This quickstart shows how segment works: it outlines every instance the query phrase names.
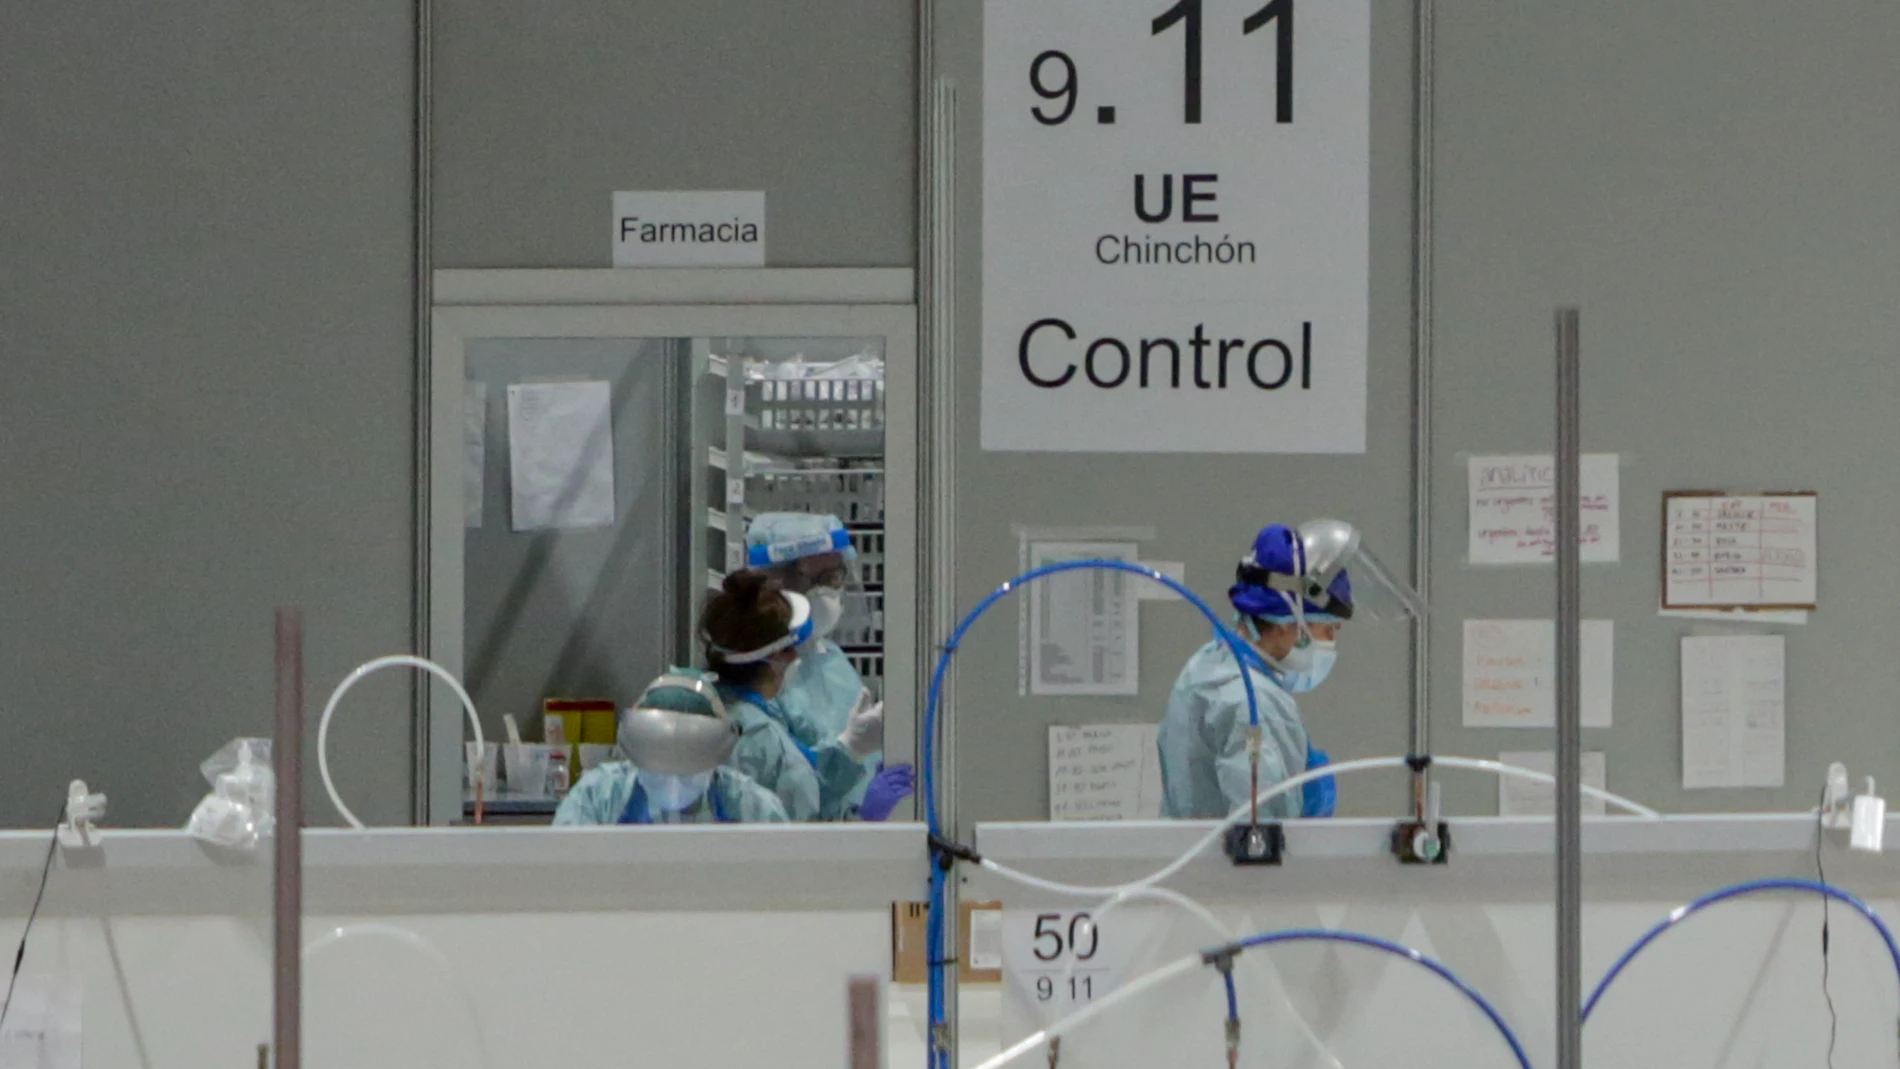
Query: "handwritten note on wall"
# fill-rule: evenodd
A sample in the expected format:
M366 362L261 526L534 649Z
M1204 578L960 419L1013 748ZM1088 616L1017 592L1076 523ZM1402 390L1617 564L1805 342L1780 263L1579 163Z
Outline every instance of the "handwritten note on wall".
M1555 559L1555 462L1551 455L1476 456L1468 459L1468 558L1475 565L1537 564ZM1584 563L1615 562L1620 558L1620 508L1616 454L1586 454L1580 461L1582 515L1580 541Z
M1684 788L1781 787L1785 778L1785 641L1780 635L1746 635L1742 636L1685 636L1681 641L1681 718Z
M1050 821L1156 819L1159 815L1161 795L1155 724L1055 726L1049 727L1049 773Z
M1817 600L1817 497L1812 494L1753 496L1699 496L1671 494L1665 497L1665 608L1741 607L1814 608Z
M1464 636L1463 725L1470 727L1555 727L1556 657L1554 620L1514 620L1466 620ZM1581 721L1584 727L1610 727L1612 720L1614 623L1608 620L1586 620L1582 622Z

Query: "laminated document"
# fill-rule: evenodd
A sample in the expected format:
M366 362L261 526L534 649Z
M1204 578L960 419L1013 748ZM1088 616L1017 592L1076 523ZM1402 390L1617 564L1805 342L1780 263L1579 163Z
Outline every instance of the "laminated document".
M614 519L614 475L610 384L605 381L512 384L508 388L509 439L513 526L514 531L611 526Z
M1688 636L1681 639L1681 676L1682 786L1686 789L1737 787L1782 787L1785 779L1785 641L1780 635L1742 635L1738 636Z
M1139 657L1138 602L1132 587L1135 582L1147 582L1128 573L1104 569L1079 569L1047 576L1026 588L1021 595L1028 601L1027 657L1029 693L1039 695L1133 695L1139 693L1138 663ZM1027 547L1031 569L1063 561L1105 559L1136 563L1139 549L1134 543L1086 542L1031 542Z

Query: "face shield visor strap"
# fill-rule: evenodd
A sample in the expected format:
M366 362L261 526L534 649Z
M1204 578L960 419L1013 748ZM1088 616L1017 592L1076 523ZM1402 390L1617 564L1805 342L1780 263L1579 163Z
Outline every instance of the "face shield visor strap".
M766 645L752 651L732 651L715 644L709 644L714 651L719 653L728 665L742 665L762 662L781 651L809 641L813 631L810 601L802 594L786 591L782 595L792 607L792 618L786 634Z
M1308 585L1301 577L1274 573L1268 577L1268 586L1286 596L1285 600L1290 604L1292 621L1296 624L1298 635L1297 642L1302 645L1313 641L1307 621L1303 605L1309 600L1323 607L1330 603L1330 597L1322 587L1317 598L1311 596Z
M751 546L746 556L750 567L762 569L773 566L793 563L805 557L826 553L837 553L847 556L854 555L850 532L840 527L826 532L795 540Z

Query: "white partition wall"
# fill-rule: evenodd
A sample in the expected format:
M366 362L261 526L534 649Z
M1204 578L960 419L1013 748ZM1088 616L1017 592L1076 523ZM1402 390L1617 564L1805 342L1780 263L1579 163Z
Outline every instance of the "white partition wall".
M1234 868L1215 850L1164 885L1201 901L1232 934L1318 927L1358 932L1409 946L1443 963L1493 1003L1538 1065L1550 1064L1555 939L1549 821L1483 819L1456 824L1451 862L1441 867L1400 866L1386 851L1389 822L1350 820L1288 825L1288 857L1281 868ZM1611 988L1585 1030L1585 1054L1590 1066L1627 1068L1825 1065L1832 1023L1822 985L1822 906L1815 896L1782 894L1715 905L1662 936ZM1412 962L1354 946L1302 944L1247 950L1237 960L1242 1066L1504 1067L1518 1064L1485 1017L1453 988ZM1587 992L1626 948L1685 901L1743 879L1815 876L1815 820L1793 814L1587 823L1584 984ZM1225 993L1213 967L1199 967L1062 1040L1059 1063L1066 1068L1224 1064ZM986 857L1046 878L1092 885L1138 880L1176 858L1212 824L991 825L979 825L977 846ZM1000 1040L1005 1048L1075 1008L1062 982L1072 951L1039 964L1033 921L1053 915L1044 931L1067 933L1075 911L1099 907L1099 901L1033 891L985 872L970 875L963 898L1004 902L1006 971L1000 992ZM1838 1020L1833 1063L1838 1069L1894 1065L1896 1008L1900 1001L1893 962L1874 927L1838 902L1831 909L1828 991ZM1098 951L1077 971L1097 970L1096 1000L1143 972L1215 946L1222 938L1187 910L1167 903L1133 902L1101 919ZM1899 865L1829 843L1824 864L1830 881L1865 898L1886 918L1900 920ZM983 1028L982 1007L965 999L965 1031ZM1055 998L1042 999L1038 969L1055 969ZM1039 1046L1016 1064L1047 1065L1047 1050Z
M831 1069L846 1062L846 977L890 974L891 901L918 899L925 861L921 828L892 825L641 829L403 830L307 833L303 1065L309 1069L750 1064ZM109 832L102 853L57 858L20 981L23 997L69 984L82 995L85 1068L194 1069L253 1066L270 1033L269 858L216 857L180 832ZM44 854L44 835L0 834L0 942L17 940Z

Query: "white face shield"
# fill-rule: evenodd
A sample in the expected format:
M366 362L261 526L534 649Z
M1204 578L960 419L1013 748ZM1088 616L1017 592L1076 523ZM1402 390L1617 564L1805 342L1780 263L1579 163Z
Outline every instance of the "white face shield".
M1428 614L1424 600L1410 585L1398 579L1363 542L1360 532L1352 525L1339 520L1321 519L1306 522L1298 527L1300 548L1304 558L1303 576L1297 577L1303 599L1323 608L1330 606L1337 592L1333 589L1339 576L1345 573L1349 586L1349 617L1352 621L1422 619Z

